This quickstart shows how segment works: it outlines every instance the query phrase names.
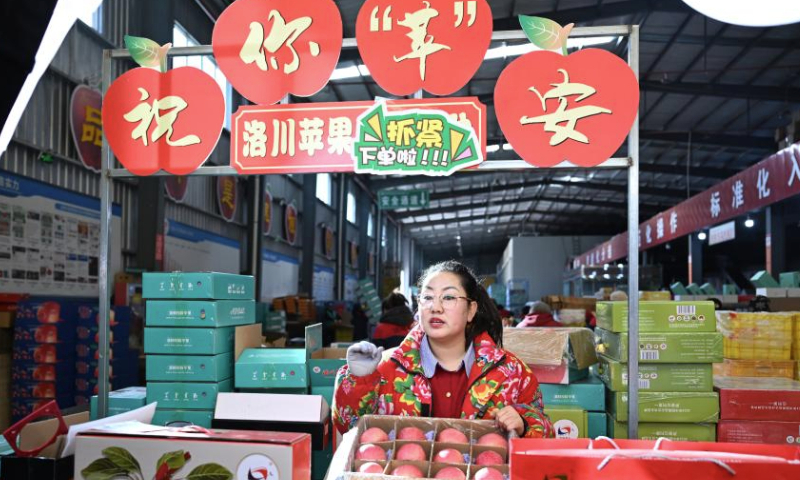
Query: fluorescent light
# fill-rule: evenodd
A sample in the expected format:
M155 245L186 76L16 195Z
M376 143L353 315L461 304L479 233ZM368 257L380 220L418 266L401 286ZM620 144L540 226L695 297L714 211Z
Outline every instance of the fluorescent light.
M370 75L368 68L362 64L357 65L352 65L345 67L336 68L332 73L330 80L338 80L354 78L361 77L361 76L365 77Z
M700 232L697 236L699 240L704 241L706 240L707 236L708 235L704 232Z
M750 228L752 228L753 227L755 223L753 219L749 218L747 218L744 223L745 227Z
M504 145L503 143L502 149L508 151L513 150L513 148L510 143L505 143Z
M485 55L484 59L487 60L505 58L519 56L533 51L540 50L539 48L530 43L515 45L505 45L489 49ZM602 36L598 37L568 38L567 47L571 49L575 48L579 49L591 46L601 45L614 42L619 41L619 37L615 36Z
M606 279L610 279L610 274L606 273L602 276Z
M492 145L487 145L487 153L491 153L499 151L501 147L497 144L490 144Z

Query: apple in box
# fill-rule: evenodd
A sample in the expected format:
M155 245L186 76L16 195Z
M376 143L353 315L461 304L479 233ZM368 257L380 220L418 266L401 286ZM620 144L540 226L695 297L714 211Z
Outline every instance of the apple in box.
M397 451L397 460L420 461L424 461L428 458L424 450L420 445L411 443L400 446Z
M443 463L458 464L465 463L463 454L459 451L455 449L451 448L445 448L437 453L434 457L434 462Z
M358 472L363 473L382 473L384 469L381 465L374 462L369 462L362 464L358 471Z
M437 479L461 480L465 480L466 476L463 471L456 467L445 467L437 472L434 478Z
M364 444L358 447L356 454L356 460L386 460L386 453L384 449L379 446L372 444Z
M373 427L368 429L363 432L360 438L360 443L364 444L369 443L373 443L386 442L390 440L386 432L381 429L377 427Z
M473 477L476 480L505 480L501 472L493 468L486 467L477 471Z
M441 431L437 436L436 441L443 443L447 443L468 444L469 442L467 436L461 431L455 428L448 428Z
M399 440L428 441L424 433L420 428L414 427L403 427L399 432L397 438Z
M484 451L477 455L475 463L477 465L500 465L505 463L502 455L496 452L492 451Z
M496 433L489 433L480 437L477 444L483 446L495 446L504 448L508 448L508 443L506 439L501 435Z
M414 465L401 465L394 469L391 473L392 475L408 477L421 478L425 476L421 469Z

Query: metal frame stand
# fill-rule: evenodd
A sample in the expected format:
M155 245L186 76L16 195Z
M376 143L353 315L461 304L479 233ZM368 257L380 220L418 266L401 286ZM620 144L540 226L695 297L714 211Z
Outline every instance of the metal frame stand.
M639 266L638 248L639 204L639 118L638 113L628 137L628 158L612 158L594 168L628 168L628 229L629 263L628 370L628 404L628 438L638 438L638 371L638 355L639 331L638 318L639 304L638 300ZM115 168L113 155L104 136L102 148L102 165L100 183L101 211L101 235L99 275L99 301L100 315L98 357L99 370L98 415L102 418L108 414L109 342L110 280L108 268L112 186L114 178L131 178L137 176L122 168ZM625 36L629 38L628 62L638 80L639 74L639 25L624 26L581 27L572 30L570 37ZM112 80L111 68L114 60L131 58L127 49L104 50L102 69L102 92L104 96ZM537 168L521 160L484 161L477 170L495 171ZM202 166L189 175L198 176L239 175L231 166ZM169 56L212 55L212 46L171 48ZM528 39L522 30L493 32L492 41L524 40ZM348 38L343 41L342 49L356 48L356 39ZM571 164L566 162L551 168L576 168ZM162 170L153 175L164 176L170 175ZM376 239L380 247L380 228Z

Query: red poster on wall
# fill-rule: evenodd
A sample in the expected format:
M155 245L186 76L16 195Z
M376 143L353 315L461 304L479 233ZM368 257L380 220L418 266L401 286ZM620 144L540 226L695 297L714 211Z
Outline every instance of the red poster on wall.
M236 177L230 176L225 176L221 177L217 177L217 198L219 210L221 215L226 221L230 222L234 220L237 208L238 194Z
M326 85L339 59L343 37L342 19L334 0L238 0L229 5L220 16L215 24L212 37L213 53L218 65L235 89L248 99L259 104L268 105L276 103L289 93L305 97L313 95Z
M333 259L333 255L335 243L334 230L327 226L323 226L323 253L327 259Z
M490 44L493 24L492 13L486 0L367 0L361 7L356 22L356 35L359 52L372 77L384 90L395 95L408 95L421 89L440 96L449 95L464 87L481 65Z
M285 206L284 211L284 238L290 245L294 245L296 243L298 228L298 212L293 202Z
M103 134L101 113L102 105L102 96L100 92L85 85L79 85L73 91L70 104L70 123L73 140L80 159L85 167L96 172L101 171L101 151Z
M349 241L349 262L351 267L356 268L358 265L358 255L359 251L358 244L353 241Z
M273 198L268 186L265 187L263 206L264 210L263 220L264 218L263 231L263 235L269 235L271 231L272 222L273 218Z
M188 190L188 176L168 176L165 180L165 189L168 197L176 202L180 203L184 200Z

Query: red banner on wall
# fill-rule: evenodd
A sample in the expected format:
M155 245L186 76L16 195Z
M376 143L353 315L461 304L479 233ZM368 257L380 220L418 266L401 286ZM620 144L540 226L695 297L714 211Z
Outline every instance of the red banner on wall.
M750 211L770 205L800 193L800 142L778 152L744 171L652 218L639 226L639 247L640 251L656 246L705 228L745 214ZM622 233L574 259L573 267L606 263L628 256L627 233Z
M264 190L264 200L263 227L263 235L269 235L271 231L272 222L273 216L273 210L272 206L273 198L268 186Z
M85 85L78 85L72 93L70 105L70 122L73 138L79 158L85 167L96 172L101 171L101 152L103 132L101 115L102 103L102 96L100 92Z
M293 202L285 206L284 211L284 238L290 245L294 245L296 243L298 228L298 212Z
M229 222L233 221L236 212L237 204L237 192L236 177L228 176L217 177L217 196L218 206L220 213L225 220Z

